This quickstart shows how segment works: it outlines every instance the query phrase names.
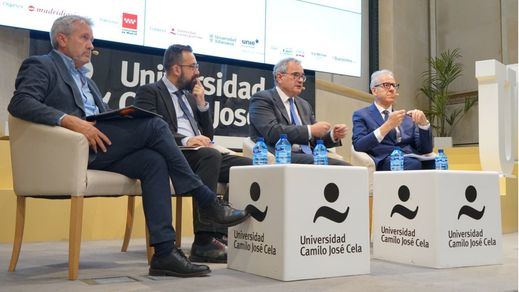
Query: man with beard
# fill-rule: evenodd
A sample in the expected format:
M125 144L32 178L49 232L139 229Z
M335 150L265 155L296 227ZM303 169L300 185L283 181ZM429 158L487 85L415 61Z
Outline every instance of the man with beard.
M205 100L204 89L199 78L199 67L191 47L176 44L169 47L165 52L163 62L166 74L162 79L155 83L142 86L137 90L135 105L162 115L179 145L191 147L201 147L197 150L184 150L183 153L192 169L211 190L216 191L218 182L229 183L229 169L233 166L253 164L249 158L223 153L213 147L212 141L214 133L209 105ZM191 261L223 263L227 261L227 229L214 227L200 222L197 215L199 211L197 205L193 203L195 238L191 250L190 257Z

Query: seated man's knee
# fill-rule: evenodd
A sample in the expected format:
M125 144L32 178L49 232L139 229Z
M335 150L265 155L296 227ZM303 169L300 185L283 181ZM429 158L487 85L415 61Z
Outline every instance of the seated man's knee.
M203 147L198 150L198 154L201 160L213 163L215 163L220 166L222 160L222 156L220 152L217 150L213 148L209 147Z

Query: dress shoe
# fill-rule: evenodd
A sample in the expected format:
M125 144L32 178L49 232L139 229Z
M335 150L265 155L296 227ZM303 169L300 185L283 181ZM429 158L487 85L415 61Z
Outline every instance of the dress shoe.
M226 246L228 245L228 236L224 234L217 234L219 235L215 236L215 239Z
M190 262L182 251L176 248L173 248L173 251L168 255L162 257L158 257L154 254L151 260L149 271L149 276L164 276L187 277L194 277L203 276L211 272L208 266L202 265L193 264Z
M189 259L194 262L220 263L227 263L227 246L226 246L214 238L213 238L211 242L205 245L198 245L194 243L192 245L191 251Z
M199 208L199 221L204 224L212 225L216 227L228 227L240 224L247 219L251 215L245 210L238 210L233 208L227 203L221 200L216 199L204 208Z

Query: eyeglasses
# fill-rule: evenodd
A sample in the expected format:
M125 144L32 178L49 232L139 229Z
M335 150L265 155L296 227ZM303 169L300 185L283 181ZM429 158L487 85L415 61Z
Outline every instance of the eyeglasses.
M399 84L397 83L383 82L385 83L378 84L373 87L382 87L387 90L388 90L392 87L395 87L393 88L397 89L399 88Z
M307 78L306 75L298 72L294 72L290 73L282 73L286 75L291 75L293 79L298 80L301 78L302 78L303 82L305 82Z
M182 64L178 64L178 66L185 67L191 67L189 68L198 70L199 69L199 65L198 63L194 63L192 64L188 64L186 65Z

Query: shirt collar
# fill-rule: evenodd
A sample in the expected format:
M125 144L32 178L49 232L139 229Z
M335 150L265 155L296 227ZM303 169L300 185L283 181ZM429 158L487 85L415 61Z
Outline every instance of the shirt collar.
M75 65L73 59L63 53L59 51L54 49L54 53L55 51L63 60L67 68L70 72L72 72L76 70L80 72L81 74L85 75L91 71L84 65L79 68L75 68Z
M382 114L383 111L386 110L389 112L392 112L392 105L389 107L387 109L381 106L376 102L374 102L375 105L378 111Z
M288 101L291 97L290 97L286 94L277 86L276 85L276 89L280 97L283 102L283 103L287 103Z
M166 87L170 93L171 94L173 94L178 91L178 88L164 75L162 78L162 80L164 83Z

